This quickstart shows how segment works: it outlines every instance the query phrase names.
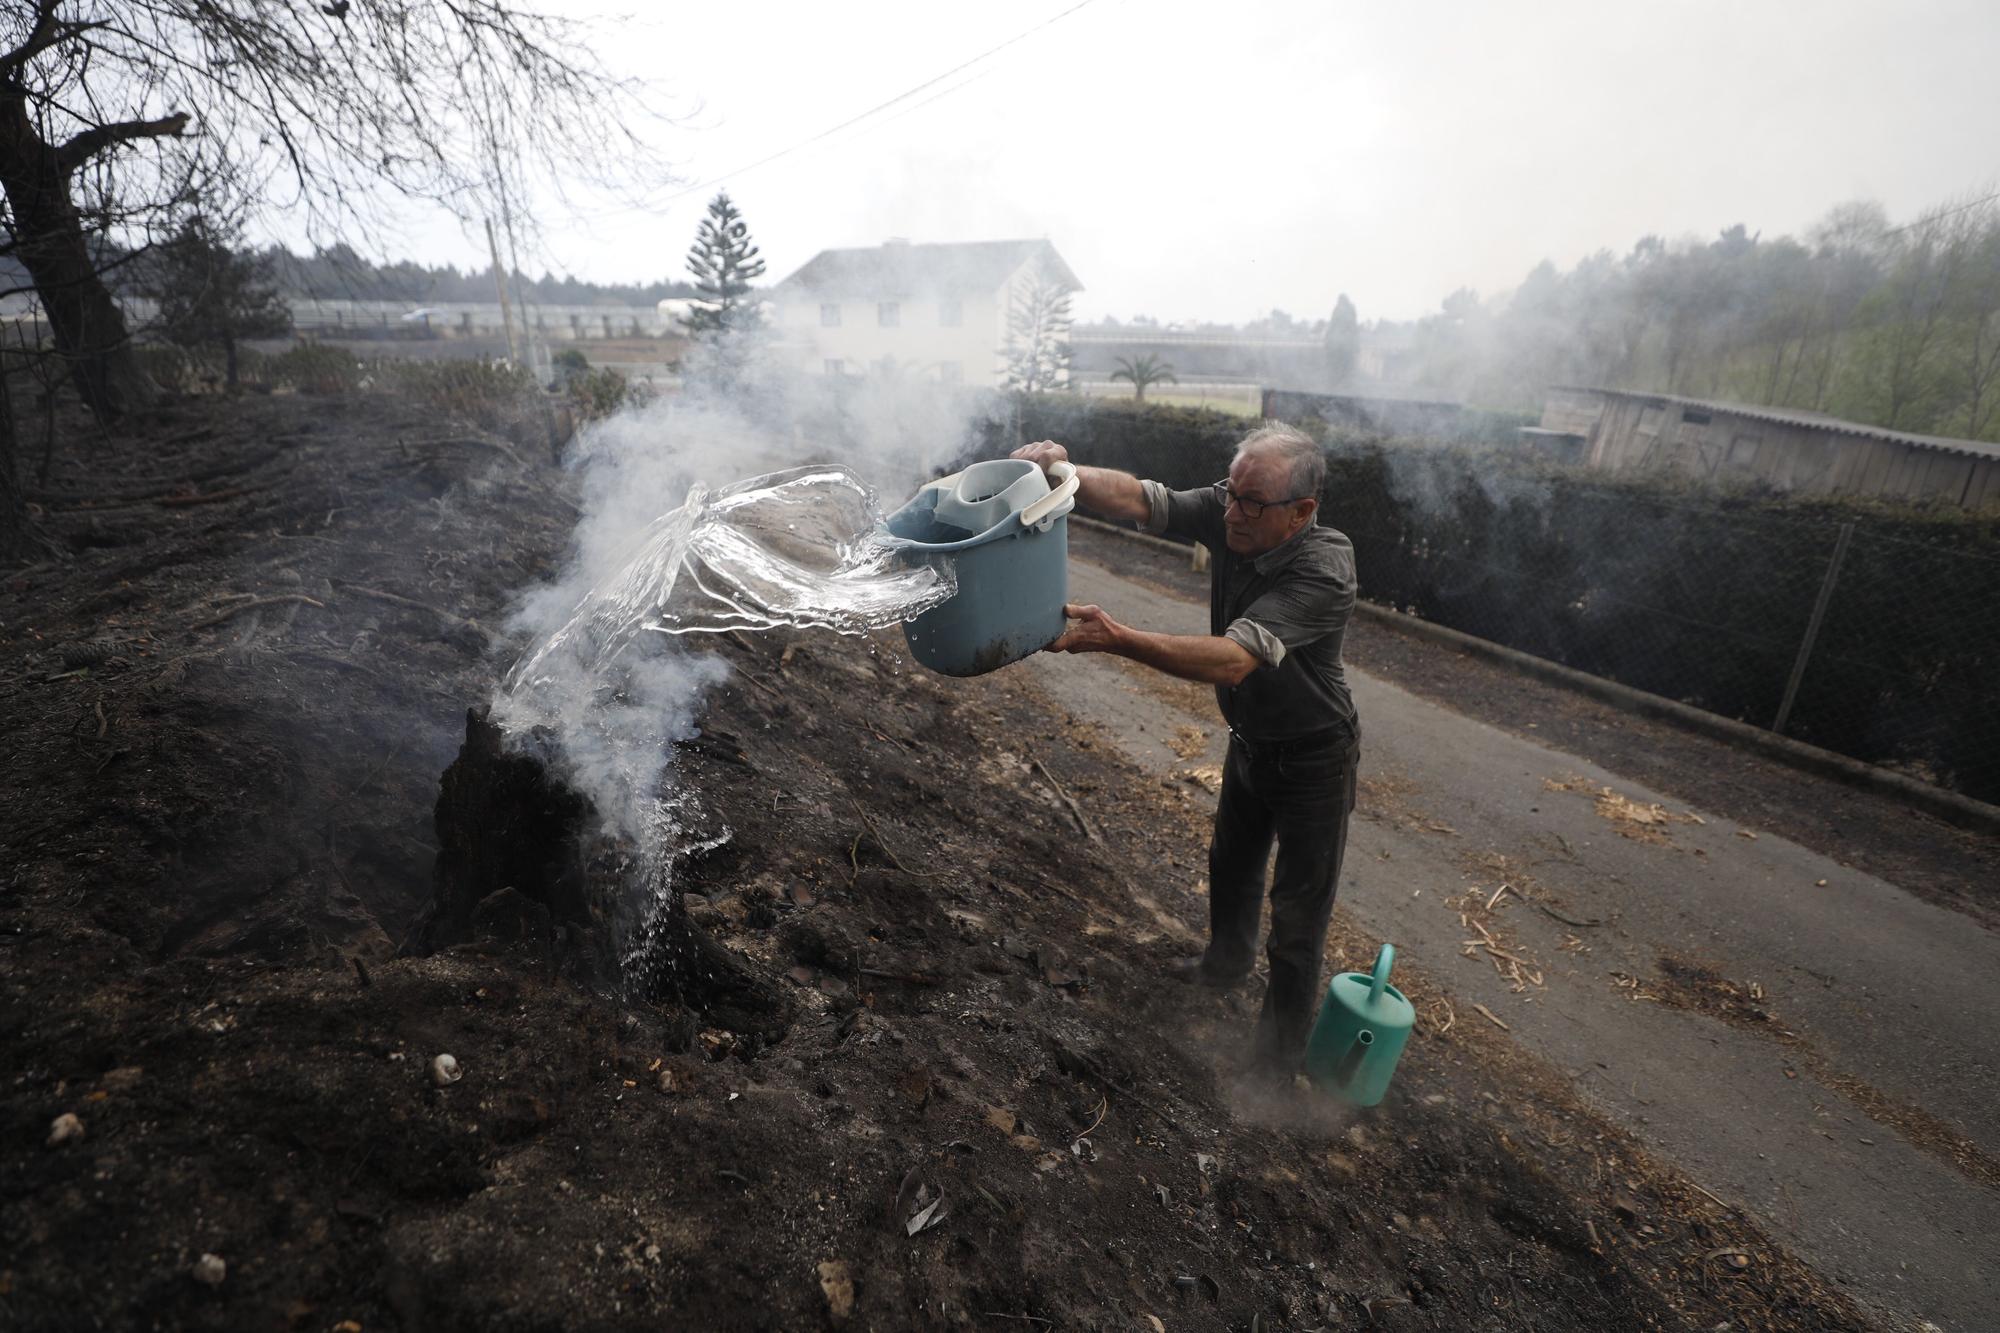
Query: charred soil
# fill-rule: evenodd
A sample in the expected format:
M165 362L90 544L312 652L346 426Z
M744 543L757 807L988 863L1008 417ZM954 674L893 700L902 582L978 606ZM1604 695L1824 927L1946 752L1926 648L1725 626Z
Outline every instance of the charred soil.
M519 887L560 882L577 809L528 773L524 823L467 847L455 808L491 797L441 776L462 751L500 753L468 717L516 648L496 632L511 594L553 570L572 524L571 479L518 447L370 396L180 406L61 469L39 500L62 556L0 574L0 704L12 745L0 842L0 1027L9 1057L0 1108L0 1324L21 1328L1067 1327L1489 1329L1860 1329L1854 1309L1735 1215L1710 1202L1577 1104L1564 1082L1413 973L1405 983L1424 1018L1387 1103L1358 1113L1236 1067L1255 996L1178 989L1161 966L1196 942L1207 795L1145 775L1010 672L961 683L906 664L898 640L786 634L694 643L733 667L671 768L713 847L679 863L687 972L714 961L742 984L661 987L630 1001L559 945L559 916ZM1340 925L1329 962L1359 966L1370 944Z

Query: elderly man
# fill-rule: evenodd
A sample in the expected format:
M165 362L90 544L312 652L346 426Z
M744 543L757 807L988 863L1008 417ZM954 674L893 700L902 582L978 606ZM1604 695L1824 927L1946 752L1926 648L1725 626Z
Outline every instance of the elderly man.
M1123 625L1096 606L1068 606L1071 625L1050 651L1115 653L1180 678L1213 684L1230 737L1209 856L1210 938L1206 952L1177 968L1185 979L1224 989L1246 978L1253 967L1268 857L1276 839L1268 981L1256 1035L1258 1062L1283 1072L1297 1069L1319 1002L1320 965L1355 795L1359 729L1341 658L1342 639L1356 597L1355 560L1348 537L1315 521L1326 464L1317 442L1289 426L1265 425L1242 440L1225 481L1183 492L1106 468L1078 467L1078 503L1089 511L1207 546L1214 556L1208 636L1158 634ZM1068 457L1063 445L1045 440L1014 451L1045 468Z

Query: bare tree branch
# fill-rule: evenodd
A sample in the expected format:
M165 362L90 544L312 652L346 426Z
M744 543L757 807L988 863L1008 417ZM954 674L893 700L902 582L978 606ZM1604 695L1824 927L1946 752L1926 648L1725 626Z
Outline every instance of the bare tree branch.
M190 119L188 113L182 112L152 120L135 120L95 126L72 137L57 149L56 159L58 171L65 175L73 172L91 157L112 145L147 138L178 137L183 134Z

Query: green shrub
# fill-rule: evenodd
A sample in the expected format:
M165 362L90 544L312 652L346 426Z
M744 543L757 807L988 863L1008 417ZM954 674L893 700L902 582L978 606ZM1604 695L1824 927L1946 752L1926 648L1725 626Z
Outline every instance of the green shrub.
M166 344L141 344L134 349L138 362L149 378L163 389L175 393L193 393L201 390L207 377L212 376L218 384L223 373L218 359L213 367L202 365L203 359L188 349Z
M290 387L302 393L329 394L352 392L360 388L367 373L366 368L352 353L341 347L302 341L286 351L269 358L264 369L265 377L275 384Z
M221 349L148 343L137 346L135 351L149 378L163 389L176 394L218 393L223 391L226 369L225 357ZM268 392L275 381L272 370L275 358L252 347L239 344L237 353L239 386L251 392Z
M370 369L378 390L397 393L444 412L489 425L518 415L521 405L539 392L532 376L525 368L503 362L479 360L407 360L384 358L376 361Z
M640 399L642 391L618 371L606 368L586 370L569 378L566 391L580 418L586 421L607 417Z

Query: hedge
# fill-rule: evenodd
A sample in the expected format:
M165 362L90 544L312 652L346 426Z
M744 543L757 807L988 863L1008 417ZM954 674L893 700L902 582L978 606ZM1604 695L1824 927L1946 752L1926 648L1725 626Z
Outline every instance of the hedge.
M1719 496L1653 481L1550 468L1508 453L1322 432L1329 465L1321 518L1354 540L1363 597L1570 666L1765 727L1773 722L1843 524L1854 528L1785 734L1867 761L1889 764L1987 801L2000 795L2000 524L2000 515L1977 516L1753 495ZM1040 396L1015 402L986 425L978 448L989 457L1018 440L1059 439L1083 462L1131 471L1177 488L1207 484L1224 475L1245 422L1209 411Z

